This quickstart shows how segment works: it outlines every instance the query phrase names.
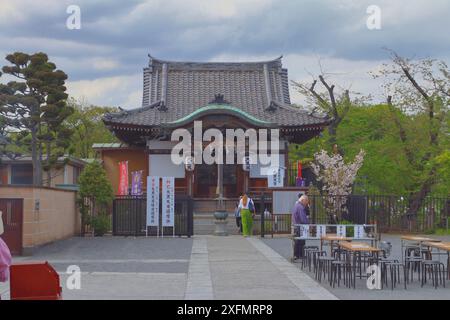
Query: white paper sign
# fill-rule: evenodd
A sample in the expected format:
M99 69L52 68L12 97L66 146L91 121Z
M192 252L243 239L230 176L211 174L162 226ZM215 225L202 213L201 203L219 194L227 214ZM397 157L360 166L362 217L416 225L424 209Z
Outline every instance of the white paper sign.
M268 180L268 187L271 188L279 188L284 186L284 169L280 167L276 170L269 170L268 174L269 173L271 173L267 176Z
M362 225L355 225L354 230L354 236L355 238L360 239L365 237L364 226Z
M337 228L337 236L344 237L346 237L346 226L344 225L338 225Z
M309 238L310 233L310 229L309 227L311 226L307 225L300 225L300 237L303 238Z
M148 176L147 179L147 226L154 226L159 227L159 191L160 193L159 186L159 177L152 176Z
M321 237L326 235L326 226L324 225L317 225L317 229L316 236L319 240Z
M169 226L173 227L174 225L175 198L175 181L174 177L163 177L162 180L162 220L163 218L162 225L165 226Z

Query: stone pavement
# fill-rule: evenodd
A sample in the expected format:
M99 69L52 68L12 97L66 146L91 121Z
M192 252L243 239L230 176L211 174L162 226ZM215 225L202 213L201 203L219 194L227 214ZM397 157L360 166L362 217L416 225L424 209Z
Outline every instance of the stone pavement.
M288 299L337 299L331 293L321 287L307 275L298 269L256 237L246 238L239 236L220 237L208 236L196 236L194 242L189 270L187 289L185 299L209 299L240 300L252 299L265 300ZM202 249L196 255L194 252L194 248Z
M433 300L450 300L450 281L447 281L445 289L442 286L435 290L429 281L423 288L417 279L413 282L408 283L407 290L404 289L403 284L399 285L392 291L390 287L382 290L369 290L366 285L366 279L357 279L356 286L356 290L352 288L350 289L342 285L333 289L326 280L322 282L322 287L330 291L341 300ZM275 251L286 259L290 258L292 254L292 248L291 241L288 237L270 238L268 237L261 240ZM396 235L390 235L382 234L382 241L386 241L391 243L393 247L391 254L388 258L401 260L401 245L400 236ZM450 236L431 236L433 238L439 239L443 241L450 241ZM439 257L434 257L434 259L439 259L445 263L446 255ZM300 263L290 264L301 271ZM316 245L319 243L311 241L307 245ZM311 278L315 274L307 272ZM428 237L431 235L423 235Z
M334 295L320 286L311 278L293 265L257 237L247 238L240 236L219 237L211 236L196 236L192 239L180 238L166 238L162 239L148 238L74 238L58 242L41 248L35 256L22 258L18 260L47 260L53 265L60 275L64 299L183 299L194 300L214 299L237 300L255 299L262 300L289 299L337 299ZM69 265L78 265L81 270L81 290L69 290L66 285L67 277L66 270ZM0 284L3 300L8 298L8 284Z

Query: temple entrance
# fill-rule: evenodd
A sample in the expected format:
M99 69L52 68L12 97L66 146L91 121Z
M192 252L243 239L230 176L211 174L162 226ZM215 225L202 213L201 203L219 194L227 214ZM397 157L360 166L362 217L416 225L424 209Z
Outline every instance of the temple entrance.
M199 198L204 198L213 199L217 197L218 168L216 164L210 165L203 164L195 166L194 177L194 197ZM238 197L242 189L242 188L239 184L239 166L235 164L225 164L223 167L223 183L224 197L229 198L233 198Z

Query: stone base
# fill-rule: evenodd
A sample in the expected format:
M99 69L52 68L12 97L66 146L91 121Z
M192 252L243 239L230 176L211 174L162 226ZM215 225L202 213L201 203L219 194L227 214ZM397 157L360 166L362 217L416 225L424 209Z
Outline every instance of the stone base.
M228 222L227 220L216 220L215 222L216 228L214 234L217 236L228 236L227 226Z

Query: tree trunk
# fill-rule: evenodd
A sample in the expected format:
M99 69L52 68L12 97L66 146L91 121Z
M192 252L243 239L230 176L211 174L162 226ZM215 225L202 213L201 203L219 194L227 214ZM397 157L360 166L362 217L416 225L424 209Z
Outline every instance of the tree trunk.
M328 140L331 147L332 147L336 144L337 138L336 139L337 129L334 123L331 123L328 128L329 138Z
M51 187L51 178L50 161L51 149L50 151L51 145L50 147L50 142L47 142L47 161L46 159L47 165L47 186L50 187Z
M39 150L37 140L37 126L35 126L31 128L31 135L32 141L31 145L32 153L33 178L33 185L37 186L41 186L42 184L42 177L41 173L42 169L39 153L40 153Z
M417 192L411 194L411 196L409 200L409 208L408 212L411 218L413 217L417 217L418 212L422 206L426 197L427 197L431 190L431 188L433 184L433 180L435 177L436 169L434 166L430 171L427 178L423 183L420 188Z

